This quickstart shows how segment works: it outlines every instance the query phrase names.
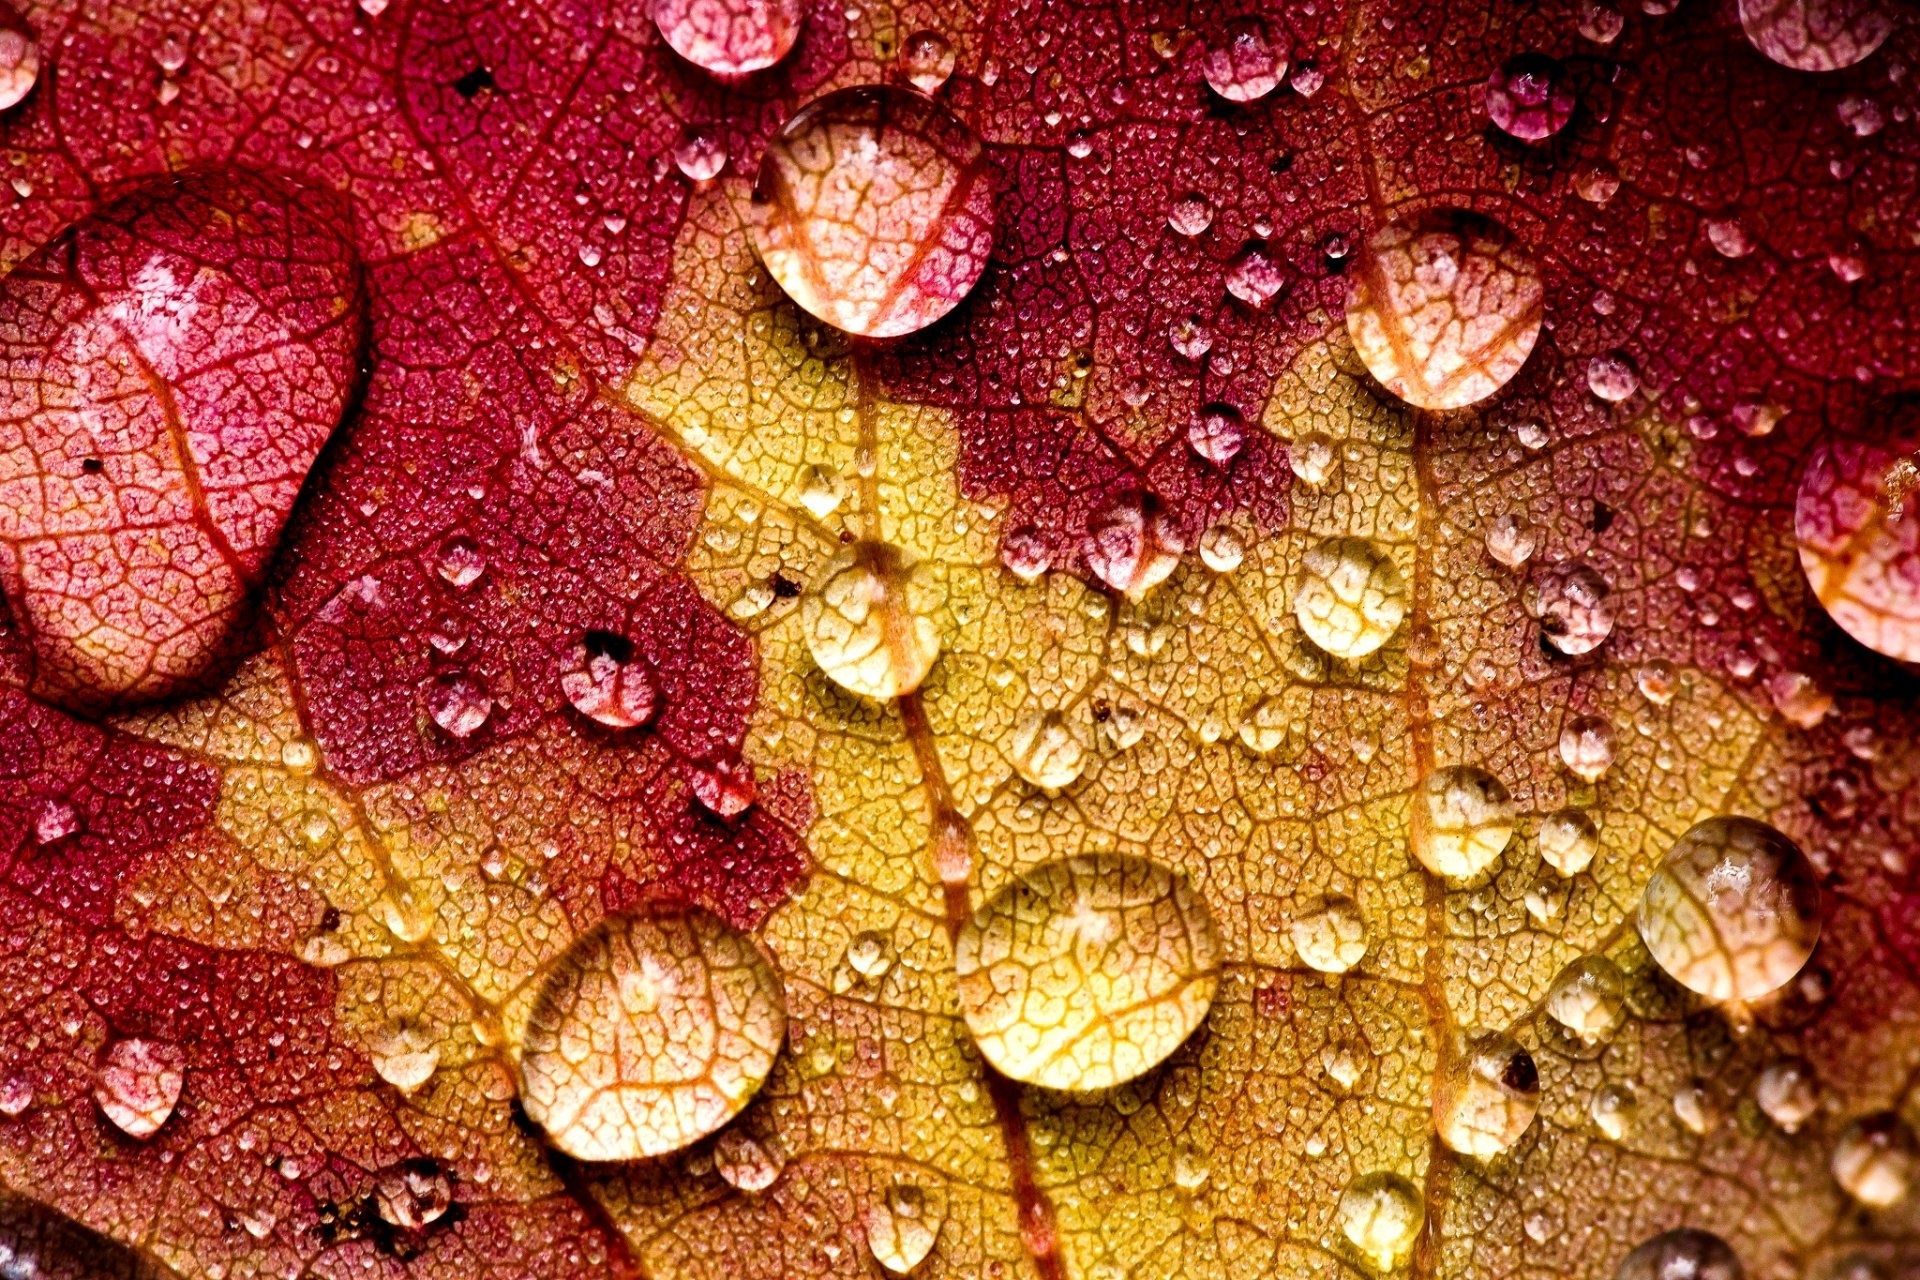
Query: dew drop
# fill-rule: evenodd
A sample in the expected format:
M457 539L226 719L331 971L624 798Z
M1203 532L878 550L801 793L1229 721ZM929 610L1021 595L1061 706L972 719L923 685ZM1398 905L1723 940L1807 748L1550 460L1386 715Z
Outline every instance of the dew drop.
M0 1114L10 1118L16 1118L26 1113L34 1104L35 1094L32 1086L24 1077L10 1076L0 1082Z
M370 19L379 17L388 7L391 0L357 0L357 7Z
M1015 578L1024 583L1034 583L1051 569L1051 554L1044 539L1038 531L1028 526L1010 528L1003 537L1000 551L1002 563Z
M766 956L751 939L702 908L657 903L635 913L607 918L575 940L544 975L523 1039L521 1071L525 1112L566 1155L594 1161L643 1159L680 1149L721 1127L745 1107L765 1079L785 1038L787 1022L783 983Z
M1488 526L1485 537L1488 552L1495 561L1508 568L1517 568L1531 558L1537 548L1537 533L1531 525L1515 514L1509 513L1501 516Z
M689 767L690 785L696 799L709 812L724 820L733 820L752 806L757 794L757 787L752 767L744 762L723 760L696 763Z
M1418 808L1414 824L1413 848L1420 862L1433 873L1449 880L1470 880L1482 872L1508 847L1515 825L1515 809L1506 787L1488 771L1472 765L1457 765L1436 770L1424 779L1415 801Z
M145 1139L157 1133L173 1114L184 1085L185 1059L177 1046L144 1038L128 1038L115 1041L107 1051L97 1075L93 1095L103 1115L117 1128L134 1139Z
M1050 709L1030 712L1016 726L1009 744L1010 759L1020 776L1032 785L1050 793L1066 788L1081 777L1091 755L1090 735L1080 717L1062 710Z
M718 176L725 167L728 157L723 142L705 130L690 127L683 132L674 149L675 164L684 177L696 183L706 182Z
M1838 1137L1829 1162L1834 1176L1841 1188L1859 1204L1876 1210L1891 1207L1907 1197L1920 1159L1920 1148L1908 1123L1890 1111L1867 1115L1850 1123Z
M1755 49L1774 62L1791 69L1812 72L1834 71L1852 66L1873 54L1893 31L1893 7L1891 0L1739 0L1738 11L1744 32Z
M1505 229L1492 220L1460 210L1432 210L1410 223L1389 223L1369 240L1353 278L1346 309L1347 330L1367 370L1391 395L1416 408L1450 412L1492 396L1521 370L1537 341L1544 315L1544 291L1537 268Z
M1332 472L1335 461L1335 447L1333 439L1324 432L1312 431L1303 434L1292 440L1288 448L1289 467L1295 477L1304 484L1317 488L1325 484Z
M370 1061L377 1075L403 1094L411 1095L427 1083L438 1069L442 1051L426 1028L403 1019L393 1019L384 1024L371 1038L368 1047Z
M1862 138L1874 136L1885 127L1886 116L1874 100L1857 95L1849 95L1839 102L1836 109L1840 120L1854 136Z
M1212 340L1210 331L1198 318L1190 316L1174 321L1169 329L1169 341L1176 353L1189 360L1200 360L1211 350Z
M736 76L770 67L786 56L797 39L803 16L800 0L652 0L650 7L655 24L673 51L699 68L716 75Z
M1313 62L1302 62L1295 66L1289 79L1289 84L1295 92L1305 99L1311 99L1319 92L1326 82L1326 72Z
M1775 708L1785 720L1802 729L1816 728L1833 708L1833 696L1820 687L1811 677L1799 672L1784 671L1774 674L1767 682L1767 690Z
M1696 1081L1681 1085L1675 1092L1672 1101L1672 1109L1676 1119L1687 1131L1696 1135L1704 1134L1711 1126L1713 1118L1706 1089Z
M1661 968L1683 986L1714 1001L1750 1001L1782 987L1798 973L1810 957L1821 930L1820 891L1812 864L1793 842L1769 825L1746 817L1716 816L1695 825L1683 834L1649 880L1637 912L1638 933Z
M1341 1092L1349 1092L1354 1088L1362 1073L1361 1055L1352 1044L1344 1041L1334 1041L1324 1048L1321 1055L1321 1065L1331 1083Z
M1169 514L1141 493L1126 493L1118 496L1090 516L1084 556L1091 571L1109 587L1138 602L1174 572L1185 545Z
M44 847L68 838L78 832L81 826L80 815L73 805L63 798L49 798L41 803L35 815L33 835L36 844Z
M846 959L849 966L862 977L869 980L877 980L889 972L893 964L892 946L887 936L879 931L868 930L857 933L849 942L846 952Z
M1529 614L1537 619L1544 639L1562 654L1577 656L1593 651L1609 637L1615 623L1607 584L1598 572L1578 561L1552 566L1538 573L1528 585L1523 600Z
M832 469L817 465L810 465L801 472L799 499L802 505L815 519L824 521L836 511L844 500L844 488L838 475Z
M1307 638L1329 655L1348 660L1363 658L1381 648L1399 628L1408 609L1404 577L1389 555L1366 538L1330 537L1305 553L1294 599L1294 614Z
M618 634L601 630L589 630L574 648L561 678L562 693L577 711L600 724L613 729L631 729L652 720L660 699L648 663L636 654L632 642Z
M33 34L23 25L8 25L16 21L9 10L0 14L0 111L10 110L24 100L37 81L40 61L39 46Z
M1175 200L1169 209L1167 221L1170 228L1179 235L1190 238L1200 236L1212 225L1214 214L1212 206L1205 196L1197 192L1190 192Z
M444 1216L452 1202L452 1189L449 1177L432 1160L417 1160L388 1170L381 1175L375 1186L375 1207L382 1220L400 1229L415 1231L426 1228Z
M713 1155L715 1167L722 1179L737 1190L751 1194L765 1191L777 1182L785 1168L785 1158L781 1145L770 1139L763 1140L750 1135L737 1126L724 1129L714 1144Z
M1205 405L1188 428L1187 443L1194 453L1206 461L1218 467L1225 467L1239 454L1246 441L1246 425L1238 409L1223 403Z
M1743 1269L1731 1247L1717 1235L1695 1228L1680 1228L1657 1235L1637 1246L1624 1257L1615 1272L1614 1280L1743 1280Z
M834 92L802 108L767 146L753 193L750 230L760 260L785 293L810 314L851 334L874 338L895 337L922 329L953 309L973 289L986 265L995 227L993 186L985 153L971 130L944 107L909 89L862 87Z
M936 94L952 75L957 61L956 51L950 41L939 32L922 30L908 36L901 48L900 60L902 69L909 82L924 94Z
M1625 401L1637 391L1640 385L1638 372L1631 360L1621 351L1610 351L1592 357L1588 364L1587 377L1589 389L1597 398L1614 403Z
M1279 261L1274 257L1265 240L1248 240L1229 264L1225 278L1226 291L1244 304L1257 310L1264 307L1285 288L1285 276Z
M188 60L188 37L179 31L169 31L163 35L158 45L154 47L155 62L163 74L170 77L176 75L185 68Z
M1610 5L1593 0L1588 0L1582 6L1578 23L1579 33L1586 39L1598 44L1607 45L1616 41L1624 29L1625 17Z
M944 1194L931 1194L918 1183L896 1183L868 1205L865 1215L866 1241L873 1258L885 1272L897 1276L907 1276L924 1262L932 1252L945 1222L946 1214Z
M1237 103L1257 101L1273 92L1284 79L1287 68L1287 49L1284 39L1277 37L1265 21L1256 17L1244 17L1229 22L1219 37L1209 42L1203 57L1203 73L1209 87L1224 100Z
M445 540L439 548L436 558L436 570L441 578L456 589L464 589L477 581L485 571L487 564L486 559L473 540L462 535L456 535Z
M1575 876L1586 870L1599 850L1599 834L1593 819L1583 810L1563 808L1549 814L1542 822L1537 840L1540 857L1563 876Z
M1612 766L1615 756L1615 736L1611 724L1600 716L1586 715L1574 718L1563 726L1559 739L1559 752L1562 762L1575 776L1588 783L1596 783Z
M1365 955L1368 947L1366 924L1357 903L1344 895L1331 895L1294 920L1290 928L1290 937L1303 963L1320 972L1332 974L1344 973L1353 968Z
M1594 1045L1610 1037L1622 1022L1625 1006L1625 981L1618 967L1604 956L1586 956L1573 961L1557 975L1546 997L1545 1010L1550 1018L1570 1035L1584 1044Z
M1221 947L1210 911L1182 874L1148 860L1115 853L1095 853L1048 862L1001 889L969 919L956 940L955 963L963 1015L979 1050L996 1069L1016 1080L1060 1090L1099 1090L1136 1077L1161 1063L1200 1025L1211 1005L1218 981Z
M1529 142L1545 140L1560 132L1572 117L1577 102L1565 67L1552 57L1532 52L1518 55L1501 66L1487 81L1487 109L1494 125L1516 139Z
M1540 1083L1533 1058L1516 1040L1501 1031L1476 1034L1451 1058L1434 1083L1433 1115L1436 1132L1448 1148L1481 1161L1491 1159L1511 1149L1531 1125L1538 1110Z
M1335 1216L1342 1234L1351 1246L1379 1272L1393 1271L1408 1262L1425 1220L1425 1204L1419 1187L1401 1174L1381 1171L1364 1174L1351 1181L1342 1193Z
M1196 1192L1206 1183L1211 1173L1211 1165L1208 1153L1191 1143L1182 1143L1174 1150L1170 1173L1175 1187L1190 1194Z
M1577 168L1572 179L1575 192L1581 199L1596 205L1605 205L1616 195L1621 182L1617 173L1610 165L1603 162L1590 162Z
M1659 659L1655 659L1641 665L1636 672L1636 686L1644 697L1655 706L1666 706L1678 691L1678 673L1672 663Z
M1819 1083L1810 1065L1804 1059L1788 1057L1770 1063L1759 1073L1754 1086L1755 1100L1763 1113L1785 1133L1792 1134L1816 1113L1820 1104Z
M1287 694L1276 694L1261 698L1248 708L1237 727L1237 736L1246 749L1257 756L1265 757L1274 753L1290 740L1298 744L1304 740L1306 726L1304 698L1296 705Z
M1920 663L1920 511L1920 415L1911 399L1876 406L1862 432L1831 435L1814 448L1800 482L1795 506L1795 533L1800 565L1816 597L1839 628L1875 652L1903 662Z
M1718 254L1729 259L1738 259L1749 255L1754 247L1753 242L1738 219L1733 217L1719 217L1706 220L1704 229L1709 242Z
M943 647L939 618L945 602L934 567L884 543L868 540L847 546L827 564L802 599L801 618L808 649L822 670L840 687L859 696L882 702L916 690L931 670Z
M494 706L493 700L479 681L465 671L449 671L432 678L426 682L426 698L429 714L442 731L457 739L465 739L476 733L487 723Z
M1615 1083L1602 1086L1593 1093L1589 1102L1589 1115L1596 1129L1610 1141L1620 1142L1637 1122L1639 1112L1639 1101L1633 1090L1624 1084Z

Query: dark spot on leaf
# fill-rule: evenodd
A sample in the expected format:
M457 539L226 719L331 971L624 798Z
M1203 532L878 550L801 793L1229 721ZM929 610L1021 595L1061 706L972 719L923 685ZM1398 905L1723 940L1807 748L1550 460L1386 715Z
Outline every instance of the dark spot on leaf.
M617 633L600 629L589 629L584 634L582 642L589 655L596 657L607 657L618 663L624 664L632 660L633 652L632 642L626 637Z
M777 599L789 599L798 595L801 590L801 585L788 577L783 570L774 574L770 584Z
M1530 1054L1524 1051L1516 1053L1507 1063L1502 1079L1506 1088L1515 1092L1529 1094L1539 1091L1539 1080L1536 1065Z
M1611 526L1616 514L1613 508L1596 499L1593 503L1591 522L1592 532L1603 533Z
M82 468L85 473L98 475L104 471L104 461L96 457L88 457L82 461Z
M323 912L319 924L319 929L323 932L332 932L338 929L342 918L338 909L329 905Z
M484 90L489 90L497 87L489 69L483 66L477 66L454 82L453 87L462 97L471 100Z

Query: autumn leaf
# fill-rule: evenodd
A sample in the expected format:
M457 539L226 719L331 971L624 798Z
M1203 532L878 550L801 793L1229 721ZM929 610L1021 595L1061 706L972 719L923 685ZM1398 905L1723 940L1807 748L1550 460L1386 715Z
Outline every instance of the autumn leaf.
M0 9L0 161L15 196L0 217L0 869L0 1254L23 1275L1370 1277L1889 1278L1913 1263L1920 1045L1912 860L1920 848L1916 123L1920 23L1880 0L962 6L412 0L185 4Z

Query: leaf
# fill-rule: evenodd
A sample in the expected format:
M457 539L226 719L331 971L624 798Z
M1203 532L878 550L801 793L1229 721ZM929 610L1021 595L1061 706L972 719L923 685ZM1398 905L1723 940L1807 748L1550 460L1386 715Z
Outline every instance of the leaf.
M90 1268L236 1274L1215 1276L1727 1273L1710 1231L1758 1278L1908 1263L1916 1032L1910 861L1920 836L1904 494L1915 364L1914 24L1870 3L1326 4L1232 13L1133 6L809 7L785 58L723 32L681 30L674 55L642 5L348 4L29 9L37 66L0 126L15 203L0 224L8 300L45 275L64 230L169 174L273 173L339 208L367 319L351 401L297 415L305 461L274 471L269 520L207 665L163 702L42 700L30 590L9 579L0 766L0 1183L34 1204L0 1215ZM1735 1007L1690 995L1639 942L1641 894L1681 835L1717 814L1765 820L1810 857L1822 906L1817 950L1794 982ZM927 148L901 220L870 183L845 219L827 189L755 202L760 154L805 104L841 88L907 82L929 89L983 150ZM1050 1059L1094 1091L1016 1084L1028 1062L981 1028L1030 917L1079 949L1024 981L1071 1004L1097 987L1207 1010L1198 1030L1117 1019ZM536 1080L617 1079L627 1132L636 1098L695 1099L665 1155L610 1163L528 1094ZM779 975L787 1036L769 1067L651 1014L696 987L714 1009ZM841 289L864 262L916 330L879 344L822 327L784 289ZM970 271L986 215L942 195L993 190L991 257L975 282L890 251L932 238ZM842 222L856 238L754 257L772 215ZM11 406L46 389L29 336L12 332Z

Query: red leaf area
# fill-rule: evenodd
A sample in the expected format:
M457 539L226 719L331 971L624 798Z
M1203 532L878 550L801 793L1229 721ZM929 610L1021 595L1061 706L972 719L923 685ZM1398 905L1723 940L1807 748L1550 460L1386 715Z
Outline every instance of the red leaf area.
M550 804L623 817L638 852L562 846L548 871L576 929L651 892L686 893L750 924L804 874L805 778L761 778L755 805L721 822L695 791L737 777L756 684L753 646L680 575L708 478L609 391L648 344L689 193L672 152L691 127L747 170L792 111L829 88L899 79L875 33L947 28L962 58L941 96L986 142L998 193L994 260L970 298L941 324L874 357L889 395L954 411L967 491L1011 502L1006 528L1054 565L1097 573L1103 514L1134 498L1184 547L1229 510L1283 525L1290 479L1284 443L1257 430L1225 465L1195 456L1186 424L1214 403L1257 423L1274 382L1343 315L1352 250L1387 219L1440 203L1495 217L1534 253L1546 286L1547 331L1488 421L1547 421L1574 449L1556 489L1601 509L1582 543L1620 597L1614 655L1819 670L1826 688L1912 732L1912 677L1853 645L1822 617L1767 609L1736 629L1677 625L1754 594L1752 525L1790 506L1813 440L1920 378L1916 244L1915 25L1858 68L1817 76L1788 72L1751 50L1727 2L1630 17L1610 45L1581 37L1579 5L1334 4L1273 6L1268 22L1326 82L1232 105L1207 94L1200 60L1223 19L1207 6L1002 4L989 13L811 5L794 50L773 69L723 82L676 59L638 2L506 6L397 0L372 18L346 4L35 6L25 14L46 56L34 92L0 120L0 161L19 195L0 223L10 324L111 293L59 233L97 211L180 199L155 176L257 170L314 195L348 255L316 266L366 320L358 374L345 371L347 326L307 325L310 367L279 371L275 462L247 480L241 517L200 509L177 517L259 604L203 669L166 668L164 638L238 606L144 620L136 692L170 694L262 650L279 654L332 779L366 788L519 741L553 754ZM269 878L257 888L258 948L225 951L125 927L115 908L141 868L169 858L241 858L211 826L219 783L210 765L49 708L24 690L72 702L84 681L36 659L36 588L13 567L0 740L0 1075L27 1083L38 1105L0 1130L0 1179L117 1238L163 1241L201 1268L247 1256L275 1274L582 1274L622 1255L591 1202L560 1187L530 1199L456 1183L457 1212L422 1236L364 1227L378 1172L413 1169L427 1149L335 1024L335 979L289 954L322 909L311 891ZM1697 444L1694 476L1724 534L1708 541L1636 517L1654 437L1627 436L1587 387L1588 361L1617 350ZM166 1129L137 1145L100 1120L92 1101L101 1046L132 1036L180 1046L193 1083ZM1839 844L1913 850L1920 826L1911 792L1868 784L1834 728L1822 776L1785 779ZM627 636L656 676L659 715L639 737L605 733L573 712L560 690L583 632ZM1580 106L1552 140L1524 146L1487 127L1481 88L1493 67L1526 50L1563 59ZM1912 893L1889 882L1878 900L1899 963L1915 963ZM20 363L33 334L9 331L8 406L70 377ZM1281 288L1258 307L1222 289L1250 251L1276 266ZM486 715L466 733L446 732L447 672L485 688ZM153 232L184 260L223 269L215 229ZM255 338L231 325L208 335L210 369L240 370ZM1168 227L1169 206L1197 191L1214 215L1199 237ZM1732 219L1752 250L1736 258L1714 249L1707 224ZM1441 417L1424 426L1449 485L1448 432L1479 429ZM79 441L60 458L13 465L25 477L92 456ZM472 1144L511 1124L505 1104L473 1122ZM1855 99L1897 123L1862 137ZM202 569L191 566L179 598L209 605ZM234 288L292 288L227 269ZM346 422L320 450L330 404Z

